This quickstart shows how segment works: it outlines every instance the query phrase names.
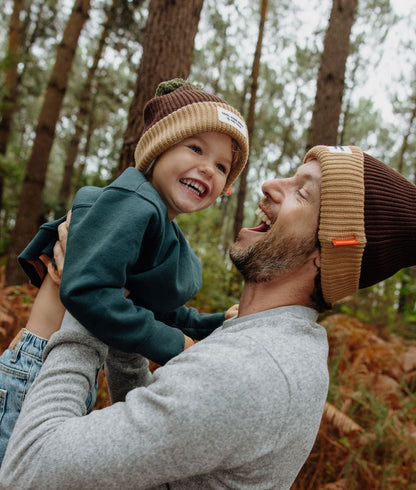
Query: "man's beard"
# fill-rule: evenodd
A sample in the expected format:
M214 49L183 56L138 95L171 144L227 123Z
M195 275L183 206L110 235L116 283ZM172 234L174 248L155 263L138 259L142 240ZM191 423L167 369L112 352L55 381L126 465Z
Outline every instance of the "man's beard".
M243 277L246 282L258 283L267 282L277 277L282 275L291 269L304 265L311 254L316 248L317 241L315 236L307 237L302 237L286 236L280 237L272 232L267 234L265 237L246 249L239 248L238 242L231 246L229 253L232 261Z

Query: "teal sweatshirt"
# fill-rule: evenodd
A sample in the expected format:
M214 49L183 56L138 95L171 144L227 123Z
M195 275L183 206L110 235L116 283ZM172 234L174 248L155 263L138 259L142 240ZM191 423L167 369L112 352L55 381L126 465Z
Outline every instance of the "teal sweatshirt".
M136 352L162 365L184 349L184 334L198 340L203 339L222 323L225 314L201 314L195 309L183 305L198 292L202 282L200 263L175 221L169 221L166 207L158 193L142 174L134 168L129 168L106 188L88 187L81 188L74 199L64 268L60 289L61 301L69 312L90 331L106 344L126 352ZM42 280L38 258L43 252L52 257L52 249L57 237L57 227L65 218L42 225L37 235L19 257L19 261L33 284L40 286ZM125 289L130 292L126 298Z

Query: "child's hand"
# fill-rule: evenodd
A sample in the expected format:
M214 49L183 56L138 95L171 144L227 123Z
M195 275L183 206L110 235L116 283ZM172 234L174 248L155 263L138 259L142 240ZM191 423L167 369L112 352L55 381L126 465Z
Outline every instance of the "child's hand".
M238 315L239 308L239 304L236 304L231 307L225 312L225 320L229 319L237 315Z

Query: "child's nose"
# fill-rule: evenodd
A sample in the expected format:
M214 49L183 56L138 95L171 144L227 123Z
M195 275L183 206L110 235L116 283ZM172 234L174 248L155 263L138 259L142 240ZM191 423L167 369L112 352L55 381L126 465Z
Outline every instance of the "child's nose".
M212 176L214 174L214 170L212 165L208 163L201 165L199 169L200 172L208 176Z

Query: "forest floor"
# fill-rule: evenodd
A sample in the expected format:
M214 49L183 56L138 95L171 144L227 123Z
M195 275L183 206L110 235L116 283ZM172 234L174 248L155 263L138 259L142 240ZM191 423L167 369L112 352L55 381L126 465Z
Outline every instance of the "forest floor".
M397 336L382 337L372 325L364 324L355 318L345 315L338 314L328 316L321 323L327 328L330 348L329 367L331 382L328 398L317 439L311 454L291 490L343 490L360 489L375 490L416 489L416 341L405 340ZM20 328L25 326L37 289L29 284L12 287L4 287L3 276L4 268L0 268L0 354L7 347ZM109 404L105 378L101 374L96 410Z

